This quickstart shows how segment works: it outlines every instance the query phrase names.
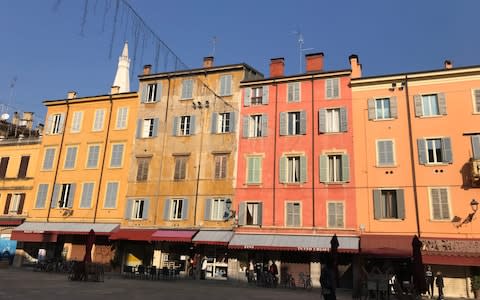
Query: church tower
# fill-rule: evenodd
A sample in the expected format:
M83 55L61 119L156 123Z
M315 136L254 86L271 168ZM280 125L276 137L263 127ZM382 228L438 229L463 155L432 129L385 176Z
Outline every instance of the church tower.
M121 55L119 58L118 66L116 74L114 81L113 86L117 86L120 88L119 91L121 93L130 92L130 85L129 74L130 60L128 56L128 44L126 41Z

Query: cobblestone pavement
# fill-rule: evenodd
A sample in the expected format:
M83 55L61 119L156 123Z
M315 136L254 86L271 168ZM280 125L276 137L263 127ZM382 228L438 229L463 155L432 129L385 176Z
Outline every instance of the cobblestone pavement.
M289 299L300 300L321 299L320 289L315 289L308 291L300 289L266 288L251 286L241 283L235 283L227 281L201 280L150 281L146 280L125 279L117 275L110 275L106 274L104 282L77 282L69 281L66 275L52 273L36 272L26 269L8 268L10 269L0 269L0 300L20 299L31 300L81 300L112 299L119 300L154 299L158 300L167 299L179 300L184 299L207 299L212 300L217 299L228 300L265 299L284 300ZM350 291L339 291L337 299L342 300L351 299Z

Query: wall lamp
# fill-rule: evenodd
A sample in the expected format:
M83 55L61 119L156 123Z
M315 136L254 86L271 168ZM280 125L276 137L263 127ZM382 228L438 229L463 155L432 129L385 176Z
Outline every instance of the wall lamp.
M224 220L227 221L231 219L235 218L236 214L236 211L231 209L232 207L232 203L231 199L227 199L225 202L225 207Z
M203 104L202 103L201 101L192 101L192 108L195 109L202 109ZM205 108L208 108L209 106L209 101L207 100L206 99L204 104Z
M455 225L458 228L464 225L472 222L475 215L478 209L479 203L477 200L473 199L472 199L470 203L471 208L472 212L468 214L466 218L462 221L462 220L460 217L456 216L452 219L452 222L456 223L459 222L459 224Z

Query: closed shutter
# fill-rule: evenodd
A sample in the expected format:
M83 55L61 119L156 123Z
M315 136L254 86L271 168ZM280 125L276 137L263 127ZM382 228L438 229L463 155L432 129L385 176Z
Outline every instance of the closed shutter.
M142 119L138 119L137 122L137 128L136 137L138 138L142 138L143 125L143 121Z
M11 201L12 194L8 193L10 194L7 194L4 210L4 214L7 215L9 213L9 209Z
M188 199L183 199L182 214L182 218L183 220L187 220L188 218L188 212L189 210L188 201L189 203Z
M342 162L341 160L342 168L342 181L346 181L345 182L349 181L349 158L347 154L342 154L341 156Z
M6 177L6 173L9 160L9 157L2 157L0 161L0 178L4 178Z
M375 120L376 118L376 112L375 103L375 99L370 98L370 99L367 100L368 110L368 119L371 120Z
M439 109L439 113L442 115L447 115L446 98L444 93L441 93L437 94Z
M285 112L281 112L280 115L280 134L281 136L286 135L288 135L288 127L287 129L288 121L288 114Z
M287 203L286 206L286 214L287 218L286 223L287 226L292 226L293 224L293 219L294 207L294 203Z
M194 135L196 132L196 117L197 116L193 115L191 116L190 117L190 135Z
M431 189L431 195L432 207L432 211L433 219L436 220L441 219L440 194L440 190L438 189Z
M398 219L400 219L404 220L405 218L405 204L404 195L404 191L403 189L399 189L396 191L397 201L397 214Z
M55 184L54 187L51 203L51 208L56 208L58 205L58 198L61 187L61 185L59 184Z
M262 217L263 213L262 212L262 205L263 207L262 203L258 203L257 217L258 223L259 224L255 224L261 226L262 224L262 220L263 222Z
M300 156L300 182L304 183L307 182L307 160L305 156Z
M320 155L319 158L319 172L320 182L327 182L328 180L328 156L326 155Z
M348 127L347 112L346 108L342 107L341 109L340 107L340 131L342 132L346 132L348 131Z
M242 129L243 133L243 137L249 137L249 121L250 117L248 116L244 116L243 119L243 124Z
M27 173L28 164L29 162L30 156L22 156L19 170L17 178L25 178Z
M300 112L300 134L306 134L306 121L307 123L306 116L306 110L305 112L304 110Z
M178 125L179 117L174 117L173 119L172 132L172 136L177 136L178 132L179 125L178 127Z
M153 124L152 137L154 137L158 136L159 119L160 118L154 118L153 120Z
M161 100L162 94L162 83L157 83L156 86L156 90L155 101L158 102Z
M211 220L211 205L212 199L208 198L207 200L206 198L205 205L204 216L204 220Z
M480 111L480 89L478 89L474 91L474 98L475 96L474 105L474 111L475 113L479 113Z
M23 213L23 209L25 200L25 195L26 197L25 193L21 193L20 196L19 202L17 210L17 214L20 215Z
M286 173L287 161L287 157L283 156L281 157L280 158L279 175L280 184L281 183L285 183L287 180Z
M415 116L418 117L422 116L423 114L422 103L422 99L420 95L415 95L413 96L415 108Z
M426 143L425 139L417 139L417 144L419 159L419 164L427 164L427 156L426 147Z
M383 214L382 211L382 207L381 190L379 190L375 189L376 190L373 190L374 209L374 219L378 220L382 218Z
M239 225L245 225L246 221L246 203L239 203L239 212L238 221Z
M74 195L75 197L76 184L70 184L70 188L68 197L67 202L67 206L68 208L72 208L73 207Z
M164 218L164 220L170 220L170 211L171 199L167 198L165 200L163 216Z
M262 129L262 135L263 137L268 136L268 116L267 114L263 114L262 117L261 121Z
M214 112L213 114L212 112L211 123L211 133L217 133L217 126L218 128L217 123L218 113Z
M325 133L326 131L326 109L320 109L318 113L318 119L319 125L318 123L319 129L319 133Z
M134 201L135 200L129 199L128 198L125 212L125 216L123 217L127 220L130 220L132 216L132 212Z
M149 206L150 202L149 198L147 198L143 200L143 207L142 216L141 216L143 220L147 220L148 218L149 210Z
M452 155L451 142L450 138L442 138L442 152L443 162L450 163L450 165L453 161Z
M244 106L250 106L251 100L251 88L244 88Z
M390 117L393 118L398 118L398 109L397 98L398 97L394 96L390 98Z
M141 103L145 103L147 101L148 93L148 84L144 83L146 84L143 84L141 97Z
M48 190L48 184L39 184L37 192L37 196L35 206L35 208L44 208L45 206L46 199Z
M472 137L471 135L471 140L473 152L473 159L478 160L480 159L480 135L473 135Z
M237 113L233 112L228 113L230 114L230 124L228 132L235 132L236 130L236 114Z
M268 85L264 85L262 88L262 104L266 105L267 104L269 103L269 87Z

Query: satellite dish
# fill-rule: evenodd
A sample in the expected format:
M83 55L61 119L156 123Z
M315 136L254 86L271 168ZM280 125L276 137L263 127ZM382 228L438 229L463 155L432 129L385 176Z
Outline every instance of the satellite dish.
M0 118L2 120L8 120L10 116L9 115L8 113L5 113L1 115Z

